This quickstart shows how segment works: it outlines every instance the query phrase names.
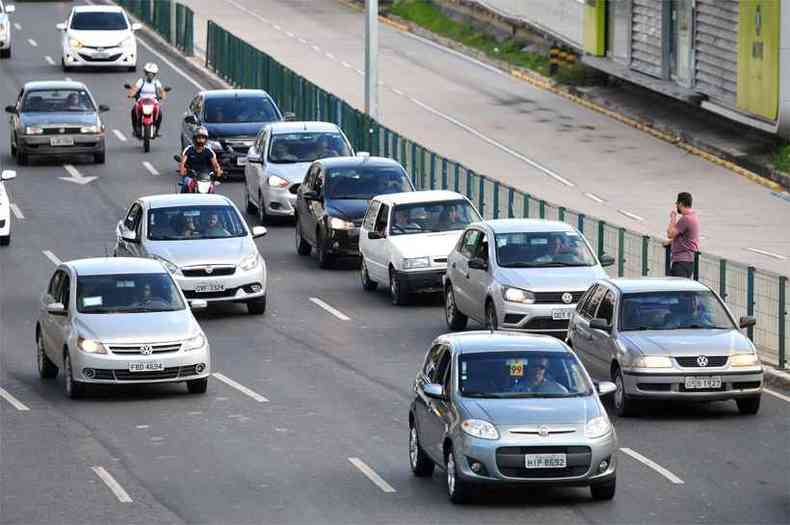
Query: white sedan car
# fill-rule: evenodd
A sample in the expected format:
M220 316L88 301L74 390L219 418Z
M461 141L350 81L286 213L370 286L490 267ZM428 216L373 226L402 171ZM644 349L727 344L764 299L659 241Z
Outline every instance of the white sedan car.
M16 172L9 170L5 170L0 176L0 245L5 246L10 244L11 236L10 203L4 185L4 181L10 180L16 177Z
M134 32L142 28L141 24L131 24L123 8L112 6L102 6L82 5L74 7L66 22L58 24L57 28L63 32L62 43L62 65L64 71L79 67L123 67L135 72L137 63L137 44Z
M457 243L461 234L468 224L481 220L479 213L468 199L459 193L448 191L421 191L380 195L372 200L360 230L359 249L362 256L360 275L363 289L370 291L375 289L379 283L388 285L393 304L404 305L411 293L438 292L442 290L448 255Z
M3 0L0 0L0 58L11 58L11 23L8 15L16 10L13 5L4 5Z

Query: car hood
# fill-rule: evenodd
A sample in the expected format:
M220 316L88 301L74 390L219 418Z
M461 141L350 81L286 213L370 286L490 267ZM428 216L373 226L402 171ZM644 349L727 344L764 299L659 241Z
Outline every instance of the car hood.
M746 337L736 329L717 329L713 330L693 329L679 330L630 332L625 332L621 334L623 340L646 355L697 356L701 354L712 355L725 355L729 354L751 352L752 346Z
M20 121L22 126L32 126L57 124L76 125L96 125L98 121L96 112L48 112L44 113L34 112L25 112L20 114Z
M501 284L539 292L544 291L580 291L587 290L594 281L606 277L605 272L599 265L585 267L537 268L497 268L495 279Z
M257 134L263 126L269 122L255 122L253 123L203 123L208 131L210 139L243 138L254 141Z
M186 309L181 311L117 314L79 314L76 323L79 334L86 339L94 339L106 343L149 343L172 342L188 338L201 331L192 314Z
M369 206L369 200L365 199L326 199L325 204L326 210L329 215L353 221L358 220L363 218Z
M486 420L497 426L568 425L584 425L591 418L600 414L600 406L593 395L582 397L530 399L469 399L465 401L470 417Z
M129 30L107 31L94 31L76 30L70 29L67 34L69 38L79 40L83 45L93 47L103 47L108 48L118 46L133 33Z
M244 256L255 252L256 248L252 244L249 238L247 236L222 239L190 240L180 241L148 241L147 247L151 255L156 255L163 258L180 267L198 265L219 265L224 264L237 265Z
M302 182L311 163L309 162L298 162L300 163L284 164L279 164L267 163L265 172L266 176L277 176L287 180L292 183Z
M438 257L446 257L450 253L464 230L457 230L455 231L417 234L403 235L390 235L389 241L402 257L409 258L425 256Z

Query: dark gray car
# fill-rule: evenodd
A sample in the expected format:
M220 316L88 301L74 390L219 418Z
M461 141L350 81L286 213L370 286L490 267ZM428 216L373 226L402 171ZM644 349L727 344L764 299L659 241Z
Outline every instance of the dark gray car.
M96 163L103 164L105 160L105 129L99 114L110 109L103 105L97 105L88 88L82 82L68 81L37 81L26 83L19 94L15 104L6 106L5 111L10 114L10 126L11 154L16 158L18 165L26 165L31 157L58 157L70 155L89 154Z

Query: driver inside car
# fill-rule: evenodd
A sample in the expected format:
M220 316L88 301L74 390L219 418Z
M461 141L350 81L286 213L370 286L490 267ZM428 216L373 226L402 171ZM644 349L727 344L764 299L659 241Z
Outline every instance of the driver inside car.
M512 389L513 392L546 393L544 394L567 394L569 390L546 375L549 362L548 358L542 357L530 359L527 365L525 380L518 378ZM511 375L514 375L514 369L511 365ZM521 371L523 374L523 363Z
M205 236L210 237L226 237L231 234L222 226L218 214L215 212L211 212L208 216L206 222L206 226L204 231Z

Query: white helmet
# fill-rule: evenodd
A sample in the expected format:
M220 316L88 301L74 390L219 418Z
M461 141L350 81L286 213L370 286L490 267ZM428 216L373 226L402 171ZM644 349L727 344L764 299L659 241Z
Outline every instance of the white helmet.
M143 69L145 73L149 74L154 75L154 76L158 74L159 70L158 66L154 63L146 63Z

